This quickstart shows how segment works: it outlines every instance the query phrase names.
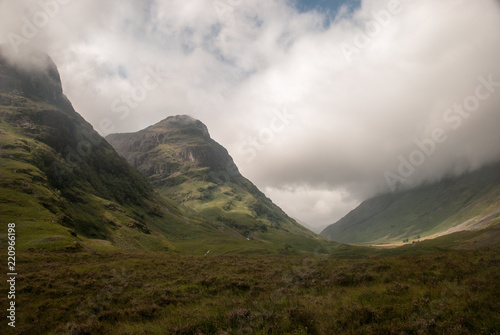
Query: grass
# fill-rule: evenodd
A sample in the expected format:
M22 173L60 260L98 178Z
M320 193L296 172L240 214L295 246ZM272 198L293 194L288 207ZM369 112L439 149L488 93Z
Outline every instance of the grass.
M497 249L471 251L437 252L425 255L403 256L383 256L361 259L330 258L324 255L223 255L191 256L174 253L84 253L22 252L18 256L17 309L19 314L14 334L302 334L494 334L500 332L500 256ZM6 306L6 297L0 296L0 306Z
M314 234L300 227L290 218L255 189L247 185L248 181L240 176L233 181L219 185L211 182L196 180L189 180L173 187L156 187L159 193L196 212L210 220L234 229L246 237L255 232L264 231L270 228L275 228L293 233L298 233L312 237Z

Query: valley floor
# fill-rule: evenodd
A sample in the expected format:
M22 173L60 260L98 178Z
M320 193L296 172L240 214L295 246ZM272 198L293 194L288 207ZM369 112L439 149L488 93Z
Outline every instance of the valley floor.
M338 259L321 256L278 255L212 256L198 257L167 253L150 254L94 253L50 253L24 252L18 255L17 311L15 334L291 334L500 334L500 255L497 248L479 251L462 251L438 252L417 256L392 256L363 259ZM7 306L6 296L1 295L0 306Z

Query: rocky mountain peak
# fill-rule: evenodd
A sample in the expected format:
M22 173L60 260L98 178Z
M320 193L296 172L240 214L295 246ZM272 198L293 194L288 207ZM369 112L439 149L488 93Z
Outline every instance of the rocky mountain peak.
M240 174L227 150L211 138L207 127L202 122L187 115L178 115L169 117L152 126L138 132L129 134L111 134L106 138L119 154L126 158L131 164L148 177L155 175L161 175L167 178L178 173L185 173L193 169L208 168L210 172L217 173L231 169L231 174L236 176Z
M184 133L188 132L191 135L200 135L207 140L210 136L208 129L205 124L198 120L188 115L177 115L175 116L171 116L161 121L155 125L150 128L155 130L172 132L173 131L179 131Z

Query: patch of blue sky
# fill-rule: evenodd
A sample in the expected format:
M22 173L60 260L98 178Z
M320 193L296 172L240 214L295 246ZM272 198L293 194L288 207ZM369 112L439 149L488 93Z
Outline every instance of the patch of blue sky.
M343 15L351 13L361 7L361 0L289 0L291 5L296 8L299 12L303 12L315 11L323 14L325 18L324 25L327 28L333 20L334 21L337 16L340 12L341 8L344 8Z

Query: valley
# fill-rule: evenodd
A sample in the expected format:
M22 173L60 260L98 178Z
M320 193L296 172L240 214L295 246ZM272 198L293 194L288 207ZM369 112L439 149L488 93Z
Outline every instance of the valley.
M500 178L498 163L464 174L366 200L343 219L317 235L289 216L241 173L227 150L211 138L208 128L201 121L186 115L170 116L138 132L100 136L75 109L63 92L57 67L45 53L27 54L34 68L27 68L0 56L0 226L0 248L5 251L12 244L6 227L15 222L16 278L15 291L16 326L8 328L8 334L186 334L198 335L259 334L498 334L500 330ZM9 306L8 295L0 295L0 306Z

